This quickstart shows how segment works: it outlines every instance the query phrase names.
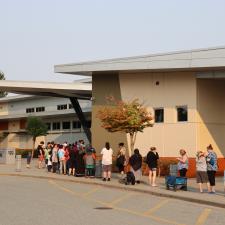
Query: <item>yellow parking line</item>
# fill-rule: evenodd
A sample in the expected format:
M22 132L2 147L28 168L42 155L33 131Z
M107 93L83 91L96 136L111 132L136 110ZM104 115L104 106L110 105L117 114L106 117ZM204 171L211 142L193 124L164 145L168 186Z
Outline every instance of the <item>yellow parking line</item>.
M212 210L207 208L203 210L196 222L195 225L200 225L204 224Z
M88 197L87 196L92 194L98 191L100 188L98 187L99 188L95 188L84 194L83 195L84 197Z
M155 206L142 214L146 215L149 215L155 212L168 203L170 201L167 199L162 201L161 201Z
M115 205L130 197L134 195L133 193L128 193L124 195L123 196L116 199L111 202L107 203L112 206L113 205Z
M176 222L177 221L173 221L165 219L155 216L141 213L131 210L124 208L117 207L113 207L113 209L119 211L126 212L130 214L137 215L137 216L150 218L158 222L162 222L167 224L182 225L184 225ZM91 202L97 203L101 205L103 205L107 207L111 207L111 205L108 205L110 204L96 199L90 198L87 197L89 196L85 196L82 194L78 194L62 186L51 180L49 180L49 183L53 185L63 191L68 193L79 197Z

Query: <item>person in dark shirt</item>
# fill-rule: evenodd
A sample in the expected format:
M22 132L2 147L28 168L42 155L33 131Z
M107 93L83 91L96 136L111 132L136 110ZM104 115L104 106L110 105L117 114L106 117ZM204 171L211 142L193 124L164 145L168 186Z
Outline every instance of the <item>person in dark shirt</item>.
M149 184L154 187L157 186L156 183L156 175L158 163L159 156L156 150L156 147L151 147L150 150L147 155L146 162L149 168Z
M130 169L133 174L134 174L136 183L140 184L140 180L142 175L142 158L141 154L140 154L138 149L136 149L135 148L134 153L131 157L130 156L129 163L131 167Z

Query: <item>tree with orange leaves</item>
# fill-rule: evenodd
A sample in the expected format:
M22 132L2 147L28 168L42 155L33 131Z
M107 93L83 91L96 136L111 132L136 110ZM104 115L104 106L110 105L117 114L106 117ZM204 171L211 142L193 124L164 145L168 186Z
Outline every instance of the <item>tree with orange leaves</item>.
M147 108L137 101L139 100L137 99L127 102L115 100L113 97L108 97L107 100L110 105L104 107L98 111L97 116L101 121L103 128L110 132L124 132L130 135L130 142L129 157L134 149L136 138L138 132L142 132L147 127L153 126L152 122L153 118L151 114Z

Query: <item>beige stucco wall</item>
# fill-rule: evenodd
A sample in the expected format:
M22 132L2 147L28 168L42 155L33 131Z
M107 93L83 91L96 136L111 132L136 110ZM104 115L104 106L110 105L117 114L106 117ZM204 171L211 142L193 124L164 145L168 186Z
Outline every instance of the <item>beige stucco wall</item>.
M120 86L121 96L123 100L130 100L137 98L147 106L153 112L153 108L164 107L164 123L154 125L154 127L145 129L143 133L139 133L137 137L136 145L141 151L144 156L149 149L150 146L156 146L161 156L165 157L176 156L180 148L185 148L190 156L194 156L196 149L197 128L196 113L196 83L195 74L192 72L171 72L169 73L120 73ZM177 122L176 106L181 106L186 104L188 107L188 122ZM159 85L156 85L156 81L160 81Z
M97 113L102 107L106 105L106 97L110 96L110 95L115 97L117 99L121 99L119 80L118 75L116 74L94 74L92 80L93 92L92 115L92 129L91 127L92 135L92 144L96 149L98 154L104 146L106 141L110 142L115 154L117 151L118 143L123 141L126 145L127 138L126 140L126 135L122 133L110 133L101 127L100 119L96 118Z
M198 120L198 149L205 150L207 145L212 144L217 153L219 157L225 156L225 80L205 79L198 79L197 84L197 98Z

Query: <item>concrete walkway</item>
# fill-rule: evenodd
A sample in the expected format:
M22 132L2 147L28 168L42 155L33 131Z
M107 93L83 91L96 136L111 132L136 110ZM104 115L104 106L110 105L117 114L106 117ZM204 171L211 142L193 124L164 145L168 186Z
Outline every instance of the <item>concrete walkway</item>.
M188 191L181 191L179 190L175 192L172 190L166 190L164 178L162 177L157 179L158 187L152 187L148 185L148 177L144 176L143 175L141 184L134 185L123 185L118 182L119 174L113 174L113 179L109 182L104 182L100 179L96 178L95 179L81 178L70 176L50 173L45 170L47 169L38 169L36 166L36 161L34 160L32 164L30 169L27 170L25 160L23 160L21 172L16 172L16 168L15 165L0 165L0 176L18 176L38 178L54 180L62 180L62 181L78 183L99 185L108 188L113 188L127 190L149 194L177 199L203 204L224 208L225 208L225 201L224 182L223 177L217 177L216 182L216 194L208 194L207 192L203 193L204 194L199 193L198 186L195 179L188 179Z

